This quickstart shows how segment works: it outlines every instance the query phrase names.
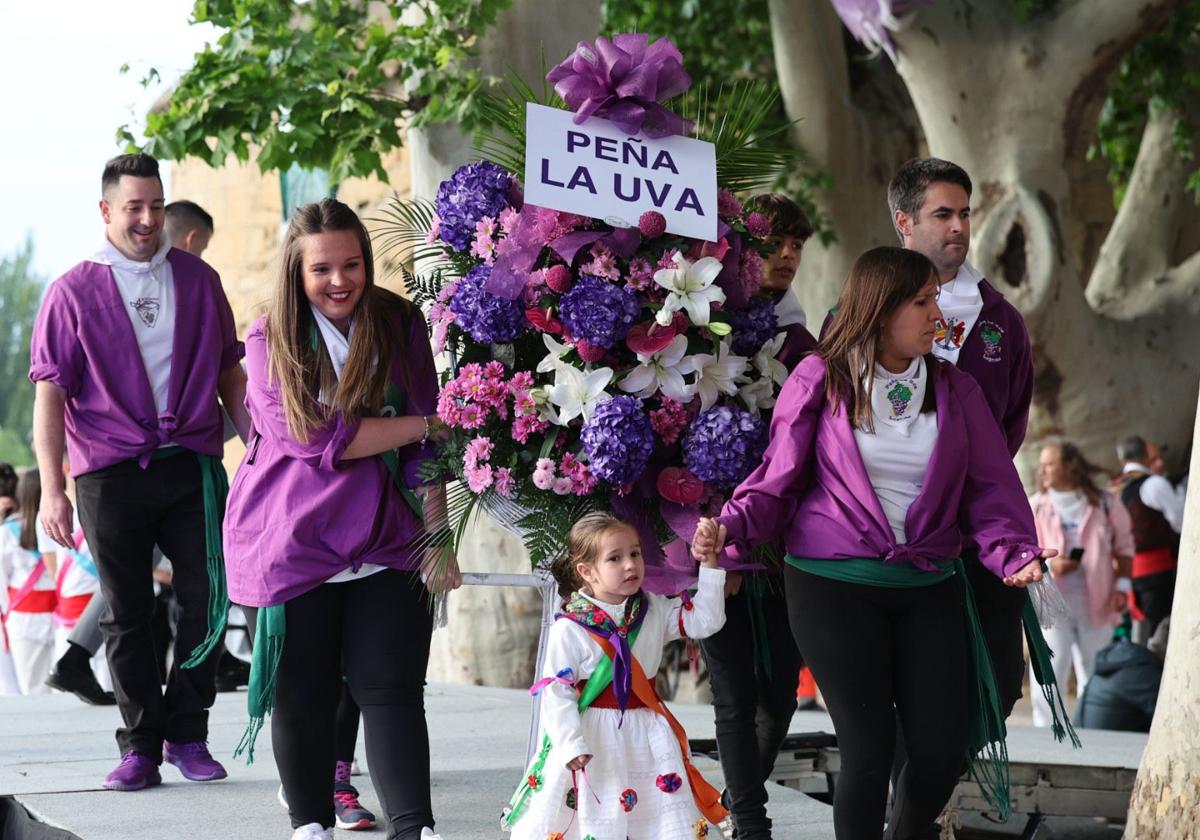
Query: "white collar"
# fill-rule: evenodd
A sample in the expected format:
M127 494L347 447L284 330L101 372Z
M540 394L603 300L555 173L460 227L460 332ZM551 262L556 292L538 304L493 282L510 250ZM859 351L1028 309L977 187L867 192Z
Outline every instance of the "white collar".
M1140 463L1132 462L1125 465L1122 470L1122 474L1127 474L1133 472L1140 472L1148 474L1152 474L1149 468Z
M152 272L163 264L171 247L171 243L164 238L159 248L149 261L142 262L130 259L117 249L106 236L101 247L87 259L90 261L133 273L147 273Z
M349 354L349 340L354 328L352 320L349 329L349 335L343 335L339 329L310 301L310 309L324 345L329 354L336 378L339 382ZM322 394L320 401L327 405L332 405L333 395Z
M795 324L806 326L806 313L798 298L790 287L783 292L781 297L776 303L774 309L777 321L777 326L781 328Z
M982 274L968 261L964 261L955 276L943 286L942 291L960 297L972 297L981 296L979 285L984 278Z
M610 617L619 622L623 620L628 599L623 600L618 604L612 604L596 598L581 590L581 594L590 601L603 609Z

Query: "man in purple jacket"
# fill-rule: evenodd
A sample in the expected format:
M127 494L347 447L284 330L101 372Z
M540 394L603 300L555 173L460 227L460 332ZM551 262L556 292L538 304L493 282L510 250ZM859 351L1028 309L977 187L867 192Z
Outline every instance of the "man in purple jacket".
M244 407L245 379L232 313L215 271L199 258L171 246L162 235L165 202L156 160L136 153L110 159L102 173L100 209L106 235L99 250L52 283L39 310L31 344L30 378L35 384L34 443L43 485L40 518L48 534L63 547L73 547L73 509L64 489L63 454L67 450L83 527L100 575L101 590L109 605L101 623L116 695L125 725L116 734L123 759L103 783L108 789L136 790L160 783L158 767L164 757L190 779L204 781L225 777L225 771L207 751L207 711L214 699L215 650L227 606L219 532L224 488L222 418L217 396L244 437L249 423ZM162 692L150 626L153 613L152 552L157 543L172 560L180 608L175 661Z
M973 186L965 170L953 163L935 158L916 158L905 163L894 176L888 188L888 203L896 230L904 247L921 252L934 263L942 283L938 304L944 316L936 331L933 353L971 375L981 387L986 400L1005 437L1010 455L1015 455L1024 439L1033 387L1031 343L1021 315L967 260L970 237L970 198ZM962 552L998 681L1002 709L1006 717L1022 693L1024 661L1021 617L1025 595L1022 589L1006 586L978 563L978 548L968 540Z

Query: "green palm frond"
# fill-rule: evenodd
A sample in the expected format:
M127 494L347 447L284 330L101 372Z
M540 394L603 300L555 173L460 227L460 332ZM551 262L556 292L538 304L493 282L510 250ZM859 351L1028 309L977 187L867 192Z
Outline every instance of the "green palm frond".
M475 149L479 155L507 169L519 177L524 177L526 133L526 105L531 103L560 108L565 104L544 79L544 71L541 93L536 91L514 71L510 71L505 92L488 92L479 97L478 116L483 125L474 134Z
M426 244L426 238L435 218L435 204L427 199L403 199L394 193L377 211L375 215L365 219L372 224L376 259L383 260L391 257L404 264L423 264L444 261L444 252L441 246Z
M566 550L566 537L572 525L585 514L602 506L600 500L591 496L547 499L540 505L533 508L515 524L524 532L524 545L530 556L533 569L545 568Z
M732 191L745 193L770 188L788 169L798 156L798 150L787 143L787 133L793 123L769 124L778 108L779 92L771 86L760 82L746 81L727 86L721 85L714 95L710 86L702 83L673 103L685 116L695 122L695 136L715 145L718 184Z

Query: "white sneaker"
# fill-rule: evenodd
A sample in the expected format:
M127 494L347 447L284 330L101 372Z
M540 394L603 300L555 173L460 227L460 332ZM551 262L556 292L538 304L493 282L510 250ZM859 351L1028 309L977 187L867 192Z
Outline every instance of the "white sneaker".
M421 840L442 840L441 835L439 834L435 834L432 829L426 827L422 829Z
M291 840L333 840L333 833L331 829L326 829L319 824L314 822L301 826L294 831Z

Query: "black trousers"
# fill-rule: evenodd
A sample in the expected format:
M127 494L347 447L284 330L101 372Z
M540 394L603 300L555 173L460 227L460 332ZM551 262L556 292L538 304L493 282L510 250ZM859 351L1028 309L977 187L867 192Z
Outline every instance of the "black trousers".
M1159 624L1171 613L1175 590L1177 570L1168 571L1132 578L1132 586L1137 604L1146 617L1147 635L1153 635Z
M340 689L340 693L335 721L335 757L336 761L352 762L355 756L361 711L355 701L347 683L343 678Z
M921 837L948 801L963 768L967 736L967 653L963 605L958 582L952 578L929 587L894 589L833 581L788 566L785 571L786 592L795 642L823 692L837 734L841 766L834 797L834 821L837 840L879 840L882 832L898 719L909 753L900 779L887 837L902 840Z
M201 473L195 454L186 452L151 462L144 470L131 460L80 476L75 483L80 519L99 572L101 591L108 604L100 619L115 693L125 725L115 733L122 754L133 749L161 763L163 740L186 742L207 740L208 709L215 699L214 679L220 647L196 668L183 669L178 666L207 635L209 596ZM156 543L173 562L173 585L180 608L174 660L163 690L155 657L153 556Z
M716 737L726 788L726 802L741 840L754 840L771 837L771 822L765 813L768 796L765 783L772 771L780 747L797 706L796 693L802 661L791 633L781 577L757 573L747 576L740 591L726 600L726 623L719 632L700 642L706 660L713 696ZM754 641L756 637L769 654L770 667L762 662Z
M278 676L275 708L272 718L272 747L294 827L316 822L327 828L334 826L333 769L338 756L337 717L343 674L355 702L361 708L371 778L386 821L388 840L418 840L423 827L434 827L430 791L430 753L423 698L432 629L431 603L417 573L386 570L356 581L321 585L286 603L286 634ZM254 626L258 610L246 608L249 625Z
M962 556L978 611L984 638L996 677L1002 713L1006 719L1023 693L1023 682L1026 666L1024 650L1024 631L1022 619L1026 595L1025 588L1005 586L999 578L980 563L977 549L963 548Z

